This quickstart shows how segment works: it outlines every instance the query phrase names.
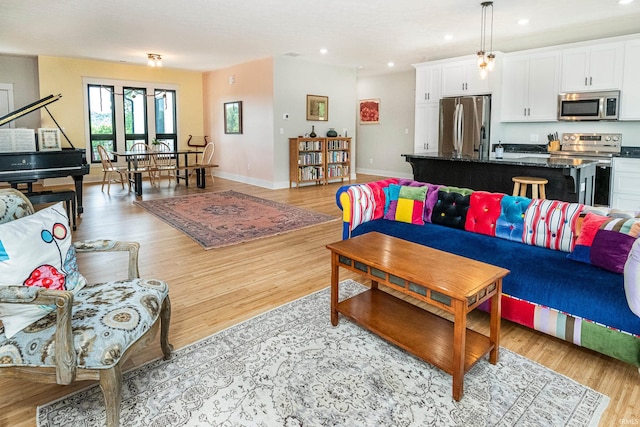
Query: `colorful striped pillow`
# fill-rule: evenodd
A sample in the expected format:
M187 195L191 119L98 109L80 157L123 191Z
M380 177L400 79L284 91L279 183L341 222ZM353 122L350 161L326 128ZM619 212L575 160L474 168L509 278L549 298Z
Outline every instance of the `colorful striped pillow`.
M539 246L562 251L569 252L573 249L575 224L580 213L585 206L578 203L572 203L554 200L538 199L533 199L526 211L524 221L523 242L527 244Z

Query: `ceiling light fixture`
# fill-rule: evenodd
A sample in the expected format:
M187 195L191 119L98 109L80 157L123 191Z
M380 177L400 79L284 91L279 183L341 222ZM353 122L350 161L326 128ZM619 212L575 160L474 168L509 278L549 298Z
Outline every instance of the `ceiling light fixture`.
M162 67L162 59L160 54L156 54L150 53L148 55L148 65L152 67Z
M481 22L481 40L480 49L477 53L478 61L478 65L480 72L481 79L486 79L488 72L493 70L495 65L495 55L493 52L492 44L493 28L493 2L491 1L481 2L482 9ZM489 33L489 51L486 50L487 26L487 10L490 6L491 10L491 19Z

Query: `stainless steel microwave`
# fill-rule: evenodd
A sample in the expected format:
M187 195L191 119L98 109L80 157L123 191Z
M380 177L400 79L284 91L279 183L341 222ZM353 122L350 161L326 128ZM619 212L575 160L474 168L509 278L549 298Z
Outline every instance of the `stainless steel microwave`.
M594 92L562 93L558 95L558 120L567 121L586 121L609 120L618 120L620 91L608 91L604 92Z

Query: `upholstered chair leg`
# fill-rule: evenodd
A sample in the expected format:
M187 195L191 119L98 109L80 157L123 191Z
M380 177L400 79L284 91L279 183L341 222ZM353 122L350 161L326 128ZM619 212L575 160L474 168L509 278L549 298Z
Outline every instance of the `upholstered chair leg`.
M162 351L164 356L164 360L170 360L173 347L169 342L168 338L171 313L171 305L170 300L168 294L163 302L160 315L161 323L161 329L160 338Z
M103 392L106 410L106 423L107 427L119 427L121 399L122 395L122 374L120 366L117 364L111 368L100 371L100 386Z

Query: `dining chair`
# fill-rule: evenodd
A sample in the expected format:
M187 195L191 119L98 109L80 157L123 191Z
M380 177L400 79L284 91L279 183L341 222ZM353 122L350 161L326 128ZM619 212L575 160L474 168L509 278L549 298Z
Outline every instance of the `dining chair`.
M135 153L140 153L130 157L132 163L133 161L137 169L147 173L149 177L149 180L152 186L155 184L155 180L156 174L155 170L156 168L154 152L146 143L134 143L128 151Z
M215 149L214 142L210 140L205 147L202 154L201 161L195 164L189 164L189 174L191 174L195 171L199 169L209 169L211 176L212 182L215 182L213 171L213 168L217 167L220 165L214 164L213 160Z
M111 161L110 155L102 145L98 145L97 149L99 154L103 170L103 178L101 191L104 191L104 186L106 182L108 189L107 193L110 194L110 185L112 181L121 183L123 191L124 189L124 183L127 182L129 187L129 191L131 191L131 184L128 178L126 169L114 166Z
M164 142L159 142L153 145L153 157L155 164L155 173L159 183L161 182L163 172L166 172L170 184L172 176L175 182L176 180L176 156L170 146Z
M61 202L35 212L33 206L25 196L15 189L0 190L0 220L0 243L8 255L0 267L0 346L2 353L0 360L0 377L29 381L65 385L78 381L97 380L104 395L106 423L107 427L119 427L124 363L137 351L151 343L159 333L161 350L165 361L171 357L172 347L168 340L171 309L168 284L160 279L140 278L138 263L140 245L136 242L97 240L72 242L65 211ZM78 270L76 253L100 252L128 252L128 265L126 269L113 269L115 277L101 277L98 284L88 283Z

